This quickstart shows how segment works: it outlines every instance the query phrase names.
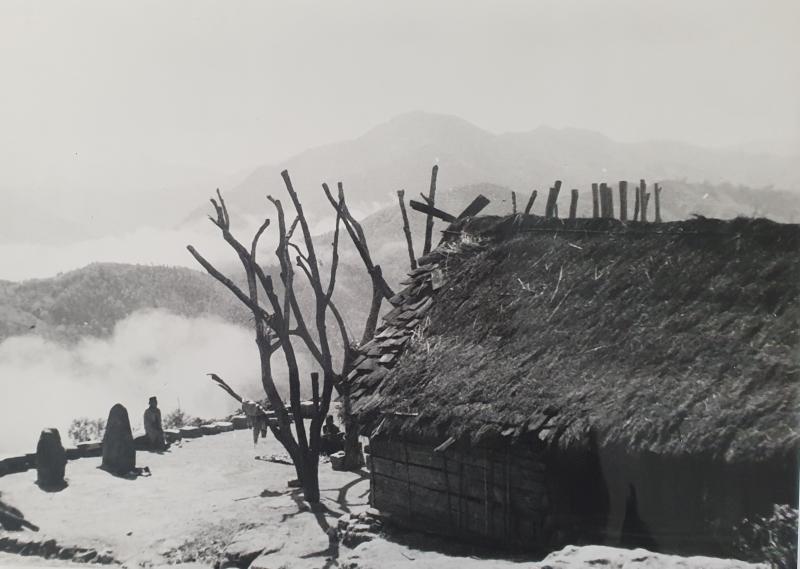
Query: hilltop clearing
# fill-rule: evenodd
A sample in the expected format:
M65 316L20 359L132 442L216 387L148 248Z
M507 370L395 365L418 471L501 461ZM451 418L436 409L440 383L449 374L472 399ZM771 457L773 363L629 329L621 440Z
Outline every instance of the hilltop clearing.
M63 543L107 551L126 568L167 565L211 567L223 556L266 550L250 567L264 569L271 567L368 569L382 567L465 567L475 569L502 567L523 569L610 567L661 569L676 567L691 569L705 567L743 569L756 566L736 561L677 557L603 547L566 548L541 562L487 557L487 551L419 535L396 532L366 536L367 541L331 549L324 529L338 527L337 518L347 513L354 517L368 508L369 472L333 472L328 464L321 465L322 508L314 513L286 483L295 473L289 465L262 459L280 457L280 447L271 437L254 449L249 431L237 431L183 442L165 454L137 453L137 466L148 466L153 475L132 480L114 477L99 469L100 458L85 458L69 462L67 471L68 487L60 492L43 492L34 484L35 470L2 477L3 501L21 510L26 518L40 527L40 532L0 532L0 536ZM2 566L76 566L65 562L0 554Z

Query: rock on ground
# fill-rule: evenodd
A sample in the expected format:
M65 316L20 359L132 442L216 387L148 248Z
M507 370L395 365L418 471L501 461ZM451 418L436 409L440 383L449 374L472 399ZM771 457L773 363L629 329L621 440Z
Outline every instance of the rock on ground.
M547 556L544 560L537 562L527 562L469 557L449 556L433 551L414 549L378 538L364 543L339 558L339 568L344 569L532 569L740 569L768 569L767 565L747 563L743 561L705 557L684 557L654 553L641 549L630 550L604 546L568 546Z
M604 546L568 546L560 551L552 553L536 567L542 569L595 569L601 566L605 569L741 569L769 569L766 564L753 564L742 561L727 559L721 559L702 556L685 557L655 553L642 549L629 550Z
M233 542L226 547L224 553L225 565L235 567L248 567L260 554L271 554L280 551L285 546L285 540L269 528L261 527L244 531L235 537Z

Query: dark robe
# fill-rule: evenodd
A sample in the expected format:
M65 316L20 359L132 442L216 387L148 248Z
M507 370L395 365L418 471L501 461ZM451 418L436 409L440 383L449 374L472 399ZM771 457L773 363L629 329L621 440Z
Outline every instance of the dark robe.
M155 450L165 450L166 444L163 430L160 409L149 407L144 411L144 427L147 440L150 449Z

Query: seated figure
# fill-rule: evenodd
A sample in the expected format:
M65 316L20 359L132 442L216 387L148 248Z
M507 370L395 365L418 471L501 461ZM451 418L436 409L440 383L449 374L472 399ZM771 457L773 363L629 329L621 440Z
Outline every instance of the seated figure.
M340 431L339 427L335 425L332 416L328 415L322 430L321 452L327 456L344 449L344 434Z
M144 425L145 433L148 444L148 448L155 451L162 451L167 448L162 425L161 413L158 407L157 398L154 396L149 398L149 406L144 413Z

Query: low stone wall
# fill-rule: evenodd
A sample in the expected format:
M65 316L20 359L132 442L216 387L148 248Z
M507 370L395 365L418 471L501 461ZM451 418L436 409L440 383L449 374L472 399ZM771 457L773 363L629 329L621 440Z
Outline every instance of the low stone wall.
M242 415L233 417L231 421L222 421L212 422L196 427L186 427L179 429L165 429L165 437L168 443L173 443L186 438L197 438L237 430L250 429L248 418ZM0 457L0 477L9 474L19 473L36 468L36 454L31 452L26 454ZM102 440L97 440L80 442L74 446L65 447L66 457L69 461L81 458L102 456Z
M64 546L53 539L37 540L27 537L16 537L0 535L0 551L25 556L36 556L51 559L55 559L83 563L114 564L119 564L119 561L114 558L110 551L99 552L95 549L75 546Z

